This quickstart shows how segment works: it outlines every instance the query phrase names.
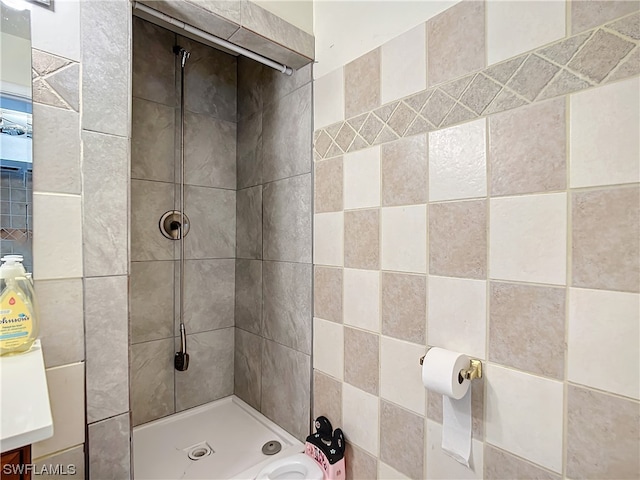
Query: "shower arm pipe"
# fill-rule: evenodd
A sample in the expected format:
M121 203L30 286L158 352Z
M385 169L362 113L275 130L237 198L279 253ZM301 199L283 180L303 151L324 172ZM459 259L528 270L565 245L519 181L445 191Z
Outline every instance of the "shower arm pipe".
M263 64L281 72L286 75L290 76L293 72L292 68L262 56L228 41L212 35L192 26L156 10L138 2L133 2L133 9L138 10L172 25L203 39Z

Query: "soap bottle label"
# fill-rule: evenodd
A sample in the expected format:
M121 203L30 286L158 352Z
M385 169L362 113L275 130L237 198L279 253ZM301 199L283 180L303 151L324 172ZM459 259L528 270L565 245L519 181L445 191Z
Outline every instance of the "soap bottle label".
M33 325L30 310L17 291L12 288L8 287L2 294L0 298L0 349L4 351L13 349L23 344L32 334Z

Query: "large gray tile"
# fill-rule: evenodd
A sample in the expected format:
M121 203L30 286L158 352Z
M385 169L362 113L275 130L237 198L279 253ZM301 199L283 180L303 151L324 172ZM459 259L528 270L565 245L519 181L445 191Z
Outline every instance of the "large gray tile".
M186 260L184 283L185 287L184 318L186 329L189 334L234 326L235 261L231 259L219 260L200 260ZM179 282L176 278L176 289Z
M254 187L237 191L236 202L236 256L239 258L262 259L262 186L256 186Z
M282 45L292 50L310 58L314 58L314 37L251 1L243 0L241 3L241 25L246 28L268 39L274 43Z
M246 117L241 117L238 123L237 130L237 188L240 189L260 184L262 183L263 154L262 133L262 112L258 112Z
M126 274L128 270L128 223L122 219L128 209L128 196L129 156L127 139L85 131L82 136L83 140L83 192L83 224L84 270L85 276L97 276Z
M174 188L173 184L138 180L131 180L131 261L158 260L173 260L174 242L164 237L159 230L159 221L164 213L174 208Z
M234 371L234 394L238 396L250 405L259 410L261 401L261 360L262 356L261 351L263 341L261 337L237 328L235 332Z
M262 95L264 83L264 73L267 67L253 60L243 56L238 56L238 118L241 119L263 110L263 99Z
M132 262L130 274L129 299L130 305L130 325L131 335L130 340L132 344L165 338L174 337L174 261L148 261L146 262Z
M191 221L190 232L185 238L185 254L187 259L208 258L233 258L235 254L236 210L235 191L192 186L187 186L185 192L185 212Z
M179 37L179 44L191 53L185 68L185 106L188 111L211 115L217 119L235 122L237 115L237 65L236 58L231 55L183 37Z
M229 40L233 43L265 57L295 69L301 68L310 63L311 58L307 57L284 46L274 42L246 28L242 27L232 35Z
M185 112L185 184L232 189L236 189L236 124L228 121L218 120L208 115Z
M312 65L311 63L293 72L291 76L285 75L281 72L270 68L265 68L263 76L263 102L265 106L272 104L297 89L311 82L312 78Z
M132 107L131 169L131 177L136 179L153 180L168 182L174 182L176 160L176 152L174 148L176 123L176 108L133 97Z
M174 338L165 339L137 344L131 346L131 404L132 422L134 426L154 420L175 412L174 395Z
M177 105L175 76L176 72L176 57L172 50L176 42L174 33L136 17L133 17L133 68L132 91L134 97L142 98L173 107Z
M84 279L85 316L86 381L87 422L90 423L129 411L128 366L128 320L127 297L127 276L122 276L111 277L89 278Z
M235 325L240 328L257 334L261 334L262 315L262 270L263 262L258 260L250 260L236 259L235 316Z
M265 109L263 120L263 181L266 182L310 172L312 163L312 95L311 84L307 84L278 101Z
M124 414L106 420L89 425L88 429L89 443L89 473L88 478L92 480L117 479L131 479L131 471L130 444L131 446L129 415Z
M307 354L311 354L312 285L312 264L307 264L276 262L264 262L263 267L263 335L267 338Z
M128 1L120 0L118 1L96 1L83 3L81 10L82 40L82 95L83 129L124 136L128 135L129 128L130 56L130 37L131 7Z
M240 22L240 6L238 2L203 0L145 0L141 2L170 16L202 30L207 31L220 38L228 39L238 27Z
M84 323L83 300L83 288L81 279L67 279L63 280L36 281L35 285L40 315L40 335L46 367L59 366L84 360Z
M344 381L350 384L373 395L378 395L379 391L379 363L380 339L379 335L348 327L344 327Z
M264 340L262 356L262 413L302 441L309 434L310 407L311 369L310 356L268 340Z
M484 449L484 478L488 480L502 480L514 478L544 480L560 480L560 476L545 470L520 458L493 447L489 444L485 444Z
M311 202L312 194L311 175L307 174L271 183L264 186L263 191L263 259L270 260L289 261L311 263L311 219L312 215Z
M70 193L79 194L81 187L80 162L80 142L79 115L75 112L52 107L35 103L33 107L33 163L35 167L33 175L33 186L35 190L45 192Z
M39 472L43 472L45 466L51 471L50 465L63 465L67 468L59 476L55 473L42 473L38 475L38 480L78 480L85 479L85 459L84 444L79 446L57 453L49 457L42 458L34 462ZM69 465L75 466L75 473L72 474Z
M188 370L183 372L175 372L176 404L176 410L180 411L233 394L234 386L234 327L199 333L187 336L187 348L190 355L190 361ZM176 348L179 342L176 338Z

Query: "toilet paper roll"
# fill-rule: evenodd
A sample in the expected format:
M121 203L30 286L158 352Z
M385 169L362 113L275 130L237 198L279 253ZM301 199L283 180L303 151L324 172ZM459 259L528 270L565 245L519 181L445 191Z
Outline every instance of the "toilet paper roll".
M463 354L436 347L432 347L427 353L423 361L422 374L423 385L429 390L449 397L455 399L461 399L466 393L470 386L470 381L465 379L460 382L459 372L469 367L470 358Z
M460 371L469 367L469 357L463 354L439 348L433 347L427 353L423 361L422 380L425 387L429 390L443 395L443 422L442 445L443 451L460 463L468 467L471 454L471 430L472 426L471 413L471 400L470 381L460 377Z

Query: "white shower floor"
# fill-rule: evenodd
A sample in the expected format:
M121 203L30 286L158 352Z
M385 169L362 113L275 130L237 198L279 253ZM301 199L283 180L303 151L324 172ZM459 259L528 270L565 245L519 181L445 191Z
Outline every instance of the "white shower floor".
M133 428L134 480L171 480L186 479L221 480L252 480L268 462L280 457L304 451L302 443L237 397L232 396ZM205 442L216 452L197 460L192 460L187 456L194 446ZM265 456L261 450L263 445L270 440L276 440L282 443L282 450L277 455Z

